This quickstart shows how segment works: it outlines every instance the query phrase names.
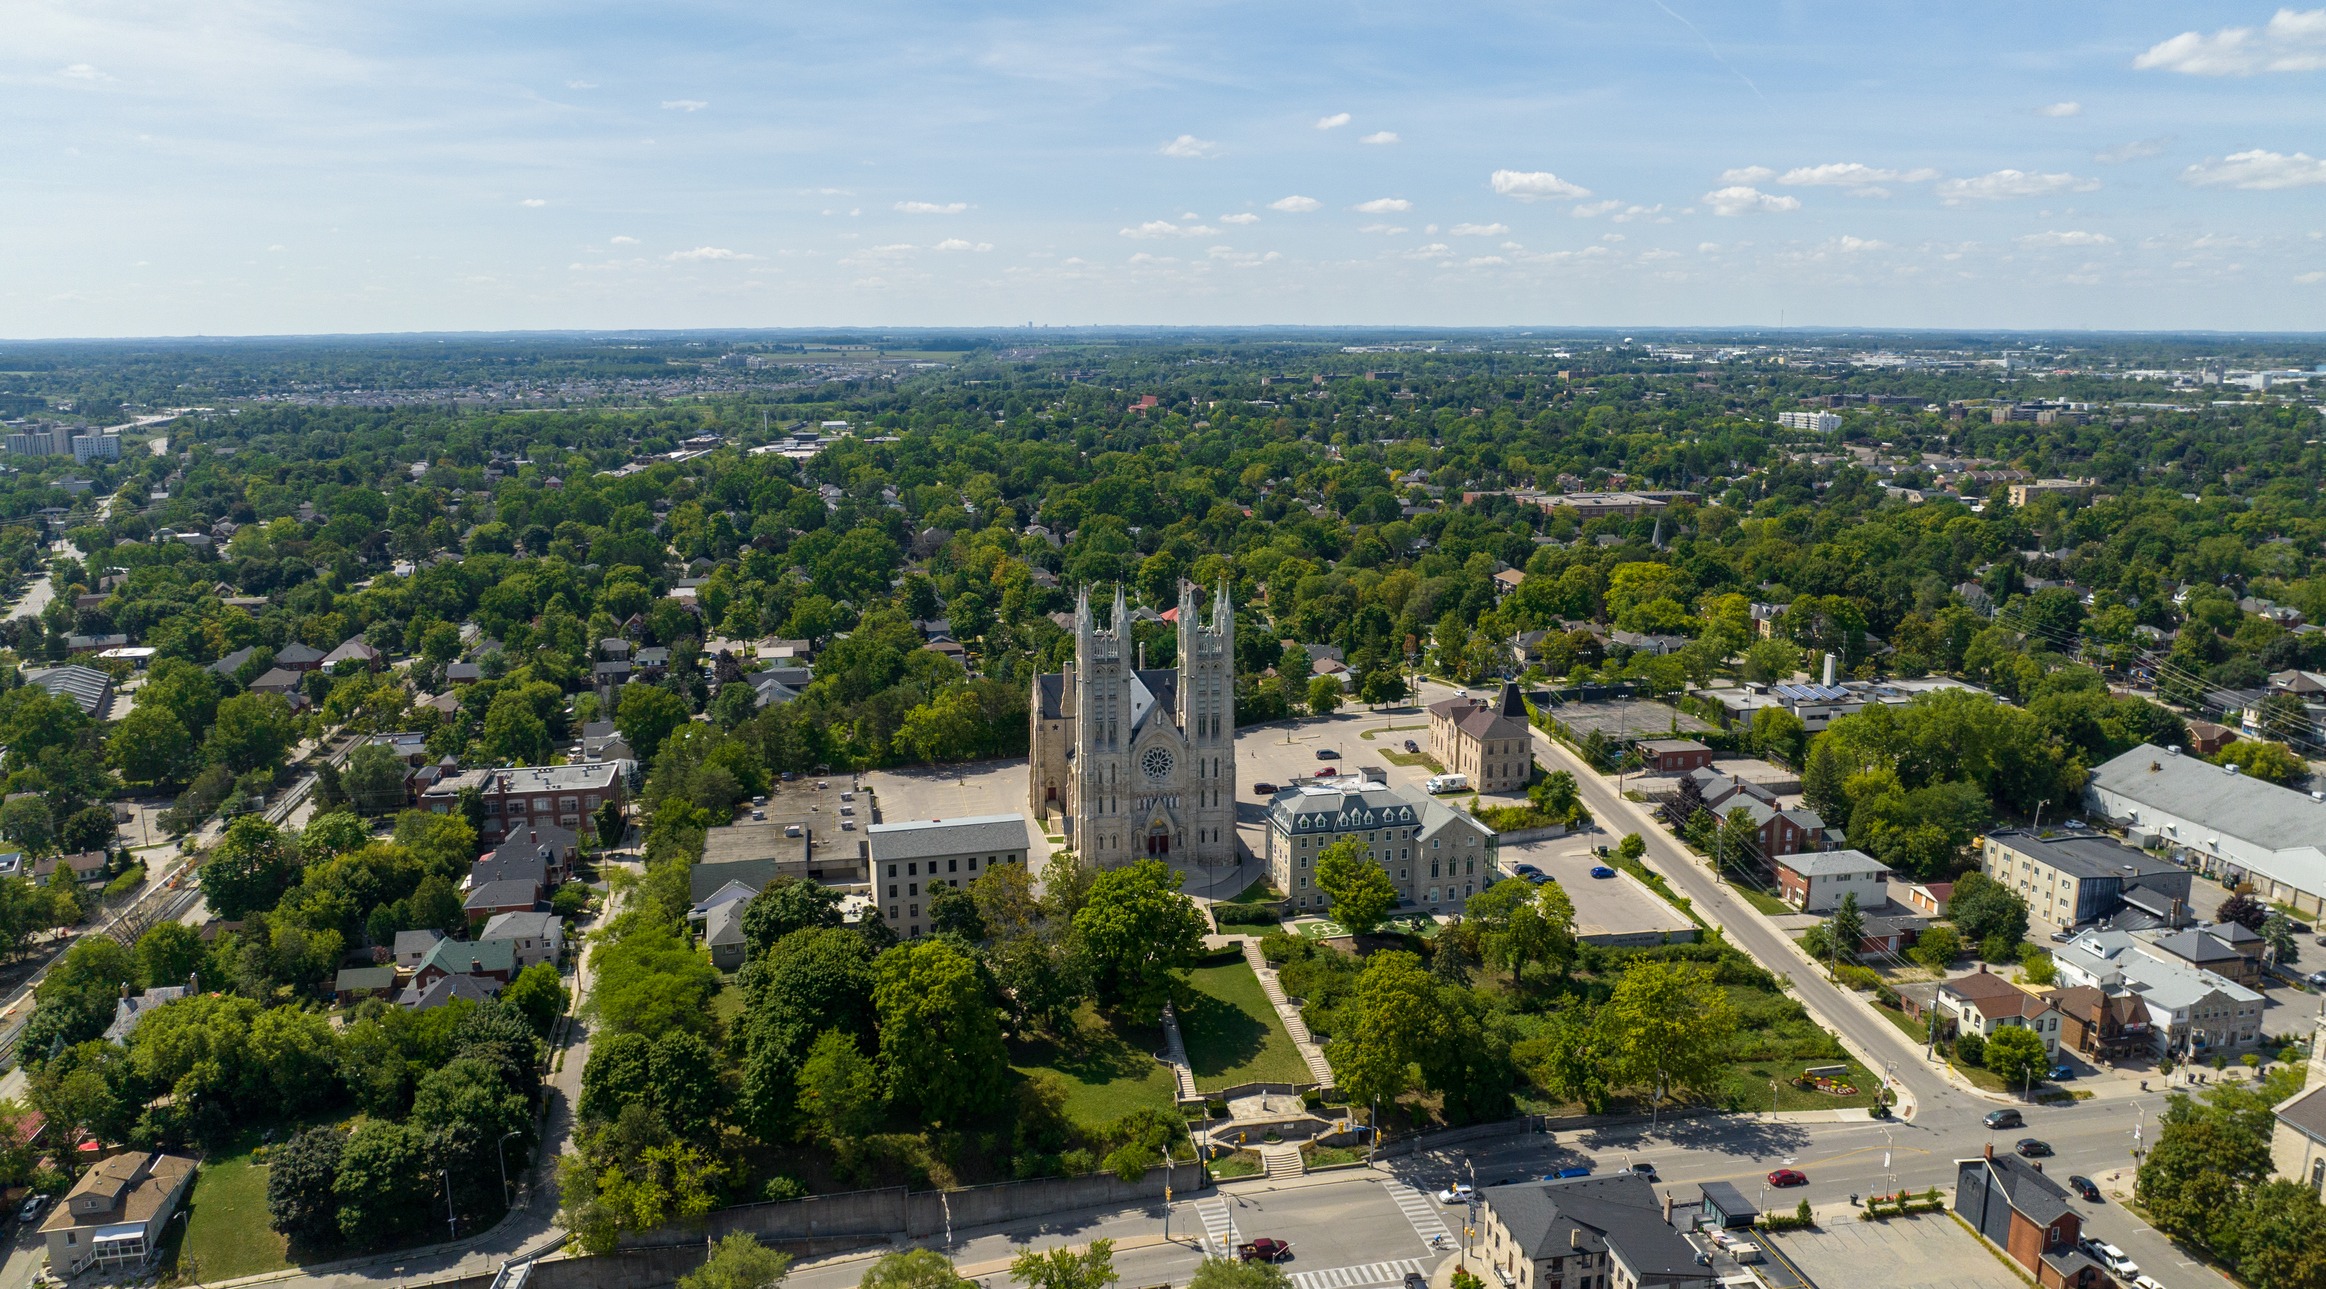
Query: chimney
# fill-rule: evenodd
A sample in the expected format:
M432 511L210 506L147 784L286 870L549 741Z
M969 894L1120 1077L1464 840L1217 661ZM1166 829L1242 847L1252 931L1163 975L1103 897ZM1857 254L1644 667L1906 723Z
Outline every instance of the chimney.
M1984 1158L1991 1161L1994 1156L1994 1147L1991 1141L1984 1145L1983 1154Z
M470 967L470 975L482 975L482 968L481 959L472 956Z
M1580 1250L1581 1232L1579 1226L1570 1226L1570 1249Z
M2043 1172L2043 1163L2040 1161L2034 1161L2031 1165L2034 1171L2040 1174Z
M1823 678L1823 684L1829 687L1835 685L1836 673L1835 656L1829 651L1824 655Z
M1666 1191L1662 1197L1662 1213L1663 1219L1667 1225L1671 1223L1674 1205L1673 1198L1670 1191Z

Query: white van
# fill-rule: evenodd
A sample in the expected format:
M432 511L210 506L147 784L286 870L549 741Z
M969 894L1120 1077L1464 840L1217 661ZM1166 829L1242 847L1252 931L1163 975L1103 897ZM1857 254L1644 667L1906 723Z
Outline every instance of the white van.
M1467 789L1469 785L1466 774L1458 773L1449 773L1430 777L1425 783L1425 789L1428 793L1435 794L1457 792Z

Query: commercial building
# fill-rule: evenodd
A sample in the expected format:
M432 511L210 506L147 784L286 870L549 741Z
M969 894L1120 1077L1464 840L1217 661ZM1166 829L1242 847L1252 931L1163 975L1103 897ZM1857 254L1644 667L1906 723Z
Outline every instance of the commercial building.
M2186 869L2124 845L2107 836L2086 832L2073 832L2047 837L2023 830L2007 828L1980 839L1980 863L1987 876L2020 894L2027 904L2031 931L2068 931L2113 916L2123 908L2127 893L2143 888L2184 908L2191 894L2191 875Z
M2008 496L2012 506L2026 506L2030 501L2046 496L2077 500L2089 498L2095 483L2094 479L2044 479L2008 485Z
M72 436L70 444L72 454L78 463L86 463L96 460L118 461L121 455L121 440L119 434L89 434Z
M26 669L23 674L25 682L71 700L87 714L101 719L110 703L114 686L113 678L108 672L75 664L54 667Z
M1991 1142L1982 1157L1958 1161L1953 1212L2045 1289L2098 1289L2115 1283L2081 1248L2083 1216L2070 1204L2066 1191L2033 1163L2013 1155L1996 1156Z
M1710 747L1694 740L1644 740L1635 745L1648 770L1655 773L1678 774L1711 767L1715 754Z
M1296 910L1322 911L1331 901L1314 883L1316 861L1322 852L1344 839L1357 839L1397 886L1401 903L1432 909L1456 906L1496 881L1496 833L1472 816L1369 778L1339 777L1290 786L1271 799L1266 816L1266 857L1276 889L1286 892Z
M939 889L960 889L999 864L1024 864L1030 846L1026 817L1018 813L939 820L924 820L872 825L867 831L875 897L889 926L901 938L917 938L930 928L928 907Z
M1491 702L1481 697L1457 697L1429 705L1429 751L1446 772L1467 775L1471 786L1482 793L1523 790L1532 779L1531 733L1525 703L1515 683L1504 681L1497 699Z
M2172 749L2144 743L2093 770L2085 795L2088 810L2124 825L2134 843L2162 847L2194 868L2227 884L2250 880L2259 899L2289 906L2313 916L2326 915L2326 800L2189 758Z
M65 1199L39 1228L46 1243L51 1274L68 1278L87 1268L130 1269L145 1267L160 1249L162 1235L190 1187L198 1166L192 1158L134 1150L102 1160L90 1167L67 1193Z
M2271 1151L2273 1172L2280 1177L2306 1184L2315 1192L2326 1194L2326 1017L2321 1017L2314 1033L2305 1088L2275 1106Z
M505 836L535 823L550 824L576 834L610 800L620 809L627 804L626 762L587 762L573 765L475 770L442 778L422 794L422 807L436 814L456 810L461 789L475 787L484 801L485 819L480 835L485 845L497 847Z
M1797 411L1777 413L1777 423L1784 428L1817 433L1829 433L1840 430L1842 417L1829 412Z
M2092 986L2107 994L2137 994L2147 1013L2151 1053L2191 1059L2217 1054L2235 1055L2251 1049L2261 1038L2264 1001L2259 993L2214 972L2191 968L2128 931L2087 929L2054 951L2054 962L2061 986Z
M1603 1176L1491 1186L1480 1191L1481 1253L1501 1284L1512 1289L1563 1289L1588 1285L1600 1289L1707 1289L1718 1281L1711 1267L1697 1264L1695 1249L1673 1228L1669 1196L1661 1198L1644 1176L1627 1172Z

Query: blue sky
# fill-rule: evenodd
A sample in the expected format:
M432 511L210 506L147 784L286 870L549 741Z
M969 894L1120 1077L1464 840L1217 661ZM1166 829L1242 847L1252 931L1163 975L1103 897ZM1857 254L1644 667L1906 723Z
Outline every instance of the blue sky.
M2326 301L2326 9L2139 3L1409 3L629 4L14 1L0 52L0 335L29 336L597 327L1091 323L1732 324L2319 329Z

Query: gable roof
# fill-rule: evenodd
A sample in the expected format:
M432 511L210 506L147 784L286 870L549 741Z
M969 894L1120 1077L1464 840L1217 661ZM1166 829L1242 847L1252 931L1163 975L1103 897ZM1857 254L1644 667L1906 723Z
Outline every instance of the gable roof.
M704 941L706 945L745 944L747 940L743 928L743 913L747 906L745 902L730 901L713 906L708 912L705 922Z
M550 938L552 930L562 923L562 918L552 912L536 910L509 912L496 915L487 922L479 935L479 942L533 940L546 940Z
M931 820L917 820L870 825L866 830L872 860L878 861L912 859L977 852L1022 851L1028 847L1026 819L1021 814L1002 814Z
M429 1010L463 999L481 1003L497 996L497 989L491 980L462 974L453 974L438 978L425 987L418 986L408 987L396 1000L398 1005L416 1010Z
M463 904L464 910L515 909L521 906L530 907L538 898L538 883L521 879L490 881L473 889Z
M455 975L471 974L473 965L478 973L511 972L515 966L515 942L508 940L490 940L468 941L446 940L436 945L422 961L417 971L426 972L432 969Z
M1480 1197L1529 1260L1566 1256L1573 1252L1611 1252L1646 1282L1710 1282L1713 1273L1695 1263L1695 1250L1663 1219L1657 1194L1644 1177L1630 1172L1562 1181L1522 1183L1484 1188Z
M424 956L438 944L447 938L441 931L433 929L401 930L395 933L392 951L399 960L409 953L416 953Z
M1964 1162L1984 1165L1993 1186L2002 1193L2012 1208L2039 1226L2048 1226L2062 1216L2076 1212L2062 1187L2027 1161L2015 1155L1997 1155Z

